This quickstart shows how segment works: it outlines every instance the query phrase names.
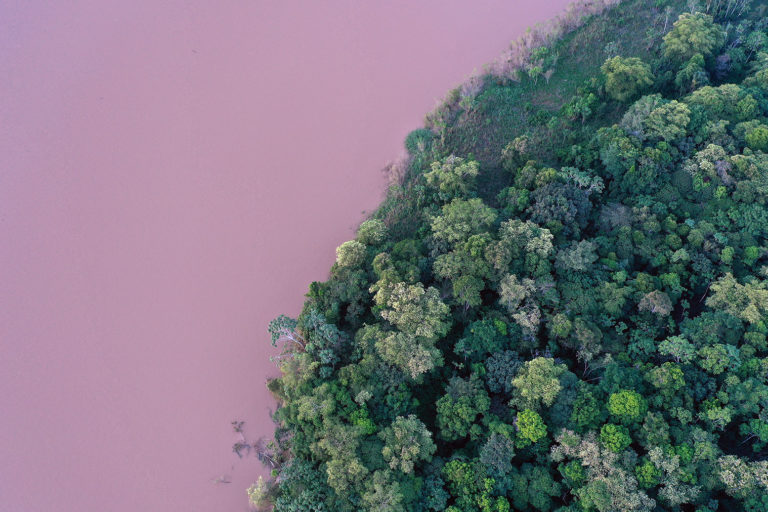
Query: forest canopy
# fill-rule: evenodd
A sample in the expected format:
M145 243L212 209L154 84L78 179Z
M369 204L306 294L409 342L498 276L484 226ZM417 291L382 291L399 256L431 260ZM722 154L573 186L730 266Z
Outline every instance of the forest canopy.
M248 492L254 504L272 503L276 512L338 511L415 512L596 511L768 511L768 21L765 3L733 0L694 2L630 0L577 18L564 18L556 34L530 41L516 65L506 63L456 89L406 140L407 157L383 204L338 251L328 281L312 283L299 318L280 317L270 324L271 342L283 350L276 359L283 375L268 384L281 403L274 416L278 427L269 458L274 478L254 485Z

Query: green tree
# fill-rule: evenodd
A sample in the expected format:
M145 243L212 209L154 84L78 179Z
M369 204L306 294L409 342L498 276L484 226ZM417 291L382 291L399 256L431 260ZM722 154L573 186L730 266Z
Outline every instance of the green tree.
M420 461L428 461L436 450L436 446L432 439L432 434L420 420L414 414L406 417L398 416L391 425L379 433L379 437L384 441L385 445L382 451L382 456L391 469L409 473L413 473L414 465Z
M750 324L756 324L763 321L768 313L768 292L763 281L754 281L743 285L738 282L730 272L710 285L711 294L707 299L705 304L711 308L722 310Z
M519 402L523 407L538 408L542 405L548 407L552 405L561 389L560 376L567 370L563 364L555 364L553 358L538 357L526 362L512 381L516 394L515 402Z
M470 428L479 415L486 414L490 406L490 400L480 381L475 377L468 379L461 379L454 376L446 389L446 394L437 401L437 421L440 437L448 441L453 441L469 436Z
M643 122L643 126L645 134L650 141L664 141L670 143L674 143L685 137L688 132L688 128L691 121L691 109L684 103L673 100L664 103L650 112Z
M701 368L714 375L719 375L726 369L731 362L731 358L726 345L719 344L709 346L705 346L698 350L698 354L699 358L698 363Z
M489 475L495 478L502 478L511 471L512 465L512 459L515 453L513 441L504 435L497 433L492 433L479 450L479 461L488 469Z
M503 393L508 394L514 389L512 381L523 363L520 359L517 353L511 350L505 350L494 354L487 359L485 364L486 374L485 378L489 390L493 393Z
M690 58L688 62L682 67L675 77L675 84L681 93L690 91L702 86L709 84L709 76L706 71L704 57L700 54L696 54Z
M587 390L583 390L578 395L573 404L570 421L574 428L580 432L596 428L601 418L601 406L594 394Z
M396 283L386 283L377 290L373 300L382 308L379 314L404 333L432 340L444 336L450 327L449 308L441 301L439 291L432 287L425 289L422 283L411 285L401 282Z
M721 481L724 485L728 494L738 498L745 499L754 494L763 495L768 493L768 461L754 461L750 462L732 455L726 455L719 458L718 462L718 475Z
M683 13L674 24L672 30L664 36L664 53L666 57L678 62L684 62L698 54L708 57L721 47L725 39L723 30L720 26L714 23L712 17L702 13Z
M435 187L441 200L446 201L456 198L467 197L474 188L475 179L479 171L479 167L478 163L472 160L465 160L454 155L451 155L438 162L431 163L431 171L424 175L429 185Z
M658 351L660 355L671 357L677 362L682 363L690 363L695 357L696 353L694 345L685 338L681 336L672 336L659 343L658 347Z
M525 278L520 281L516 275L507 275L501 280L499 292L499 301L506 309L517 324L529 334L535 334L538 330L541 318L541 311L533 297L536 291L535 281L531 279Z
M371 478L366 481L366 492L362 495L362 499L366 506L367 510L386 512L405 512L406 510L402 503L403 497L399 483L393 479L389 471L382 470L375 472Z
M768 152L768 127L762 125L753 129L746 134L746 142L748 147L753 150L756 151Z
M516 424L518 431L518 436L522 447L529 445L527 444L535 443L547 436L547 428L540 415L531 409L525 409L516 415Z
M626 102L638 96L653 84L654 78L650 68L647 64L640 59L635 57L625 58L617 56L605 61L601 68L602 73L605 75L606 84L605 85L606 91L611 98L621 102Z
M377 351L383 360L388 362L400 369L413 380L443 364L443 358L441 352L435 347L433 342L428 339L422 338L399 332L391 332L389 333L381 333L375 344Z
M365 245L355 240L342 243L336 250L336 263L341 267L358 267L365 261L366 251Z
M375 219L370 219L362 222L357 231L357 240L364 245L377 246L383 243L386 239L388 235L388 230L385 224L381 220Z
M647 311L663 317L669 315L672 311L673 305L667 293L658 290L654 290L644 295L638 305L638 309L641 311Z
M247 493L250 505L254 507L259 508L267 504L270 497L271 491L269 484L260 476L259 476L258 480L247 489Z
M624 389L610 395L606 406L609 413L622 424L626 425L634 423L643 418L647 409L647 402L640 394L633 390Z
M619 453L626 449L631 444L632 440L626 427L609 423L602 426L600 433L600 442L609 450L616 453Z
M637 477L637 481L643 489L648 489L659 484L659 479L661 476L661 472L651 461L647 459L635 467L635 474Z
M461 199L455 199L442 207L442 214L433 218L431 224L433 235L436 240L450 244L466 241L472 235L487 232L497 219L497 211L484 204L482 200L477 198L467 200Z

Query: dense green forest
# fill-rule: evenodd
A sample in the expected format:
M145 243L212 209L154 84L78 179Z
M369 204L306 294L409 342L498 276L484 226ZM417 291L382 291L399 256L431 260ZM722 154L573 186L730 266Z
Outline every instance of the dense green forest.
M358 228L356 239L340 245L328 281L312 283L299 318L280 317L269 325L272 343L282 348L278 363L284 375L268 384L279 400L276 440L259 454L273 467L273 480L256 483L248 492L254 504L272 503L277 512L362 511L391 512L416 511L768 511L768 21L765 2L744 0L674 1L630 0L561 19L551 34L531 34L502 61L457 89L404 141L409 157L396 167L398 178L381 207Z

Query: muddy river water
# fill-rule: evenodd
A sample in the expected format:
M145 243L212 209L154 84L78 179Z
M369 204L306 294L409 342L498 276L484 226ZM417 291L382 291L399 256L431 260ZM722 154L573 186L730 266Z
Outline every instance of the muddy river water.
M338 244L352 237L355 227L382 198L386 183L379 169L401 152L403 138L446 91L503 50L525 27L552 16L567 4L562 0L428 0L348 1L184 0L132 2L109 0L0 2L0 418L0 511L247 511L245 488L265 469L253 458L238 459L230 450L236 439L229 422L242 419L249 441L272 433L269 411L274 405L263 384L275 371L266 332L267 322L279 313L297 314L309 282L325 278Z

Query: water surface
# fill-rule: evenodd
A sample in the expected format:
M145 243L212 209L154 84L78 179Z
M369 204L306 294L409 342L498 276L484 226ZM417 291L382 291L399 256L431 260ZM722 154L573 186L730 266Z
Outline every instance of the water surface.
M274 373L266 333L267 321L281 312L296 315L309 282L325 278L338 244L351 237L365 210L376 208L386 184L379 170L400 153L403 138L447 89L502 51L525 27L554 15L567 2L526 0L316 1L193 0L132 2L105 0L0 2L0 347L0 511L247 511L244 489L264 469L253 459L238 460L230 448L236 440L228 422L244 419L249 439L272 433L268 410L274 406L263 384ZM230 483L212 483L223 475Z

